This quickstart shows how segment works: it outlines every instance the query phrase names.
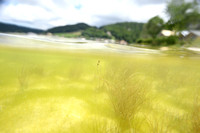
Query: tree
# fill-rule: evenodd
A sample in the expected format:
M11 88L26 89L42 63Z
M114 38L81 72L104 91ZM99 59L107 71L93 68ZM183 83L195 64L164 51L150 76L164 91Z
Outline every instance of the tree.
M161 31L163 27L164 23L163 19L158 16L154 16L156 17L151 18L146 25L146 27L145 27L147 31L147 32L154 40L157 36Z
M179 31L184 30L189 28L194 27L194 25L198 24L199 20L200 20L200 16L199 12L198 5L197 1L195 0L192 2L185 2L185 0L171 0L167 5L166 12L169 17L169 21L167 23L167 27L172 30Z

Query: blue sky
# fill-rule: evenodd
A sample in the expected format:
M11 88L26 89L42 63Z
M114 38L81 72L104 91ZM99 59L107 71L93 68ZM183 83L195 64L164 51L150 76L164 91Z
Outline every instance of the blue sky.
M83 22L95 26L100 26L113 23L127 21L146 22L152 17L158 15L166 19L165 13L166 1L164 0L0 0L0 21L15 24L36 28L43 29L47 29L56 26L71 24L75 24L81 22Z

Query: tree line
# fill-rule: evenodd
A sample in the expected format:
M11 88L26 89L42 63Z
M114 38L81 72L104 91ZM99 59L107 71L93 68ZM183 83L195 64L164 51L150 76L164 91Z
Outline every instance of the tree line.
M186 2L185 0L170 0L172 1L168 1L167 6L165 11L169 19L167 22L163 22L165 21L161 18L162 17L156 16L152 18L144 25L143 29L143 33L137 41L137 43L149 44L156 45L160 45L164 44L167 45L171 45L177 43L183 43L179 38L179 33L184 30L190 30L199 29L200 25L200 21L199 4L197 1L198 0L194 0L190 2ZM158 37L158 36L163 29L174 31L174 35L167 37Z
M124 40L128 42L129 43L134 43L134 42L146 44L159 45L165 44L167 45L174 44L180 41L177 33L186 30L199 29L200 27L200 23L199 3L195 0L188 2L184 0L171 0L167 2L167 6L165 12L169 19L166 23L161 17L157 16L154 17L149 20L146 24L142 23L140 23L130 22L113 24L105 26L98 28L90 28L82 32L82 35L88 38L90 37L103 38L113 38L117 40ZM176 33L172 36L166 37L162 37L158 36L161 32L164 29L173 31ZM109 31L112 34L108 34Z

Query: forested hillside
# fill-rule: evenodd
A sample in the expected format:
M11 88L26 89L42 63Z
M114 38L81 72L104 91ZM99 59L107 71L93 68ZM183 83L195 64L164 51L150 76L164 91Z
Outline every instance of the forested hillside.
M84 23L77 23L79 24L71 25L61 26L52 28L47 30L47 32L56 33L66 33L80 31L85 30L91 27L91 26L88 25Z
M18 32L29 33L27 32L40 33L44 31L42 30L36 29L24 27L23 26L19 26L10 24L0 22L0 32Z
M128 22L123 22L125 23L120 23L108 25L101 27L102 30L106 31L110 31L112 35L113 36L118 40L124 40L130 43L135 42L139 37L143 28L144 23Z

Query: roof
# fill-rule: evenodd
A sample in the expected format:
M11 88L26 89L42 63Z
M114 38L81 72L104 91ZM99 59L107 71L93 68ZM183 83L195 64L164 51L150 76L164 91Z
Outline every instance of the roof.
M200 36L200 31L198 30L191 30L190 33L192 33L197 36Z
M181 31L180 33L184 36L186 36L190 34L190 32L188 31Z

